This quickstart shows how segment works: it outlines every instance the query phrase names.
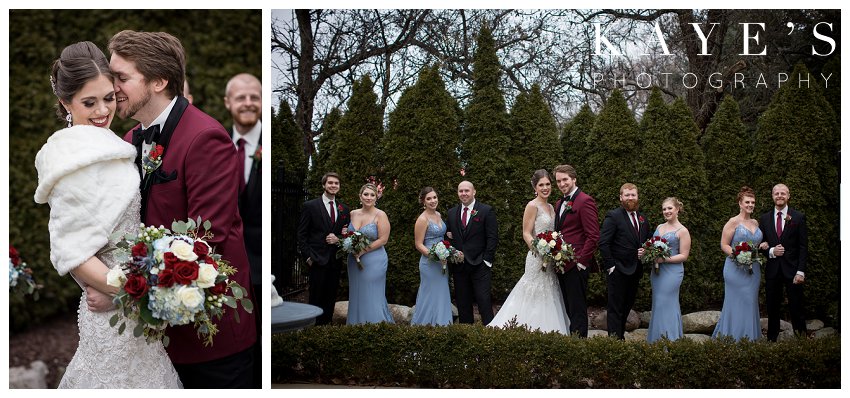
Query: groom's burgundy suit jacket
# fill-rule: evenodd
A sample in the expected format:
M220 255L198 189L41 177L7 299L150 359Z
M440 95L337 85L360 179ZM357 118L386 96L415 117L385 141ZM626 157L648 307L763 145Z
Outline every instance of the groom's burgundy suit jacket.
M597 248L600 235L600 228L598 222L598 213L594 199L579 189L574 195L571 210L565 211L563 216L559 215L564 204L562 199L557 200L555 208L556 219L555 229L561 233L566 243L571 244L575 252L577 261L566 264L566 271L570 271L578 262L587 267L589 272L597 272L599 268L593 256Z
M148 225L171 227L173 221L183 221L200 218L211 222L213 238L208 241L214 250L239 271L230 277L250 292L251 288L250 269L244 244L242 222L238 208L238 192L239 184L235 148L227 132L219 122L190 104L181 96L164 125L159 143L165 147L161 164L147 184L142 180L143 222ZM249 349L256 342L255 315L245 312L240 304L238 310L240 322L235 322L232 308L226 307L222 318L215 322L219 329L212 346L205 347L191 324L168 329L170 343L166 349L172 361L178 365L205 362L225 357ZM141 127L138 125L125 135L124 140L133 143L133 131ZM137 167L141 151L141 143L137 144Z

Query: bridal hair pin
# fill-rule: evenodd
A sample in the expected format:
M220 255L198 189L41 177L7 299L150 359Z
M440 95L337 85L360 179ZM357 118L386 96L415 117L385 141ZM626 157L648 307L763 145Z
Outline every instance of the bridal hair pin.
M58 97L55 80L53 76L51 75L49 78L51 85L53 93Z

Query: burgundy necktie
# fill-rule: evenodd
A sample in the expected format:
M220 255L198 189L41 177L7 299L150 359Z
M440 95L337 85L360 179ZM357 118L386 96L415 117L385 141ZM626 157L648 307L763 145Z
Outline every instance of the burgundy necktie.
M245 165L245 151L244 147L245 141L242 137L237 142L237 151L238 165L237 169L239 173L240 188L239 191L240 195L244 189L246 184L244 175Z
M639 225L635 216L635 212L631 212L631 215L634 226L635 231L636 235L640 236L639 235Z
M776 229L777 237L781 237L783 231L782 224L782 212L778 212L777 214L776 223Z
M467 214L468 208L466 207L464 207L461 221L464 228L466 227L467 223Z
M334 223L335 225L335 212L334 201L331 201L329 202L330 206L330 218L332 226Z

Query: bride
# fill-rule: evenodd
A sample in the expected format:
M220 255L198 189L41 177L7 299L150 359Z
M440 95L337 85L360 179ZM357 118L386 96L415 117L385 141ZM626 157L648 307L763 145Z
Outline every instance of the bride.
M524 274L512 290L504 304L488 326L503 327L516 317L516 324L528 326L532 330L538 329L544 332L556 331L569 336L569 320L567 316L558 280L554 271L550 269L542 271L542 259L531 250L533 240L536 234L554 229L554 209L547 201L552 189L551 178L546 170L541 169L534 172L531 181L537 197L526 205L523 217L523 238L529 249L526 259Z
M37 154L35 162L39 180L34 198L37 203L50 203L49 231L52 263L60 275L70 274L83 290L78 312L79 345L59 384L59 388L181 388L180 380L161 343L147 343L144 338L133 337L134 325L130 324L122 335L108 323L116 310L96 313L90 311L86 303L86 287L111 295L117 294L117 289L106 284L106 272L123 261L115 247L117 236L136 231L140 221L139 173L134 164L137 150L108 129L115 113L116 103L112 77L107 60L102 51L90 42L78 42L65 48L53 65L50 78L54 93L59 100L57 113L68 123L68 127L54 133Z

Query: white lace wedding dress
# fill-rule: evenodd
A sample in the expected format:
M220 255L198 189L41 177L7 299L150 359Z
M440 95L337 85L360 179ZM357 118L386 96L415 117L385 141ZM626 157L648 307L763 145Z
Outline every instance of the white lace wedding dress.
M514 287L503 305L488 326L503 327L515 317L517 324L528 326L532 330L538 329L544 332L554 331L569 335L569 319L566 313L562 294L556 273L550 269L542 271L542 259L529 250L526 258L524 274ZM548 210L538 205L538 209L534 224L534 234L552 230L554 226L554 220L550 213L555 214L552 206L547 204Z
M97 313L91 312L86 305L86 294L83 290L78 312L79 345L60 382L59 388L183 388L179 378L162 344L158 342L148 344L143 337L137 338L133 336L134 322L127 320L127 327L123 334L118 335L118 325L111 327L108 321L118 310ZM122 235L139 230L140 196L137 194L118 223L114 232L120 231ZM114 249L116 241L112 241L95 256L110 268L119 265L123 260L120 256L122 252Z

